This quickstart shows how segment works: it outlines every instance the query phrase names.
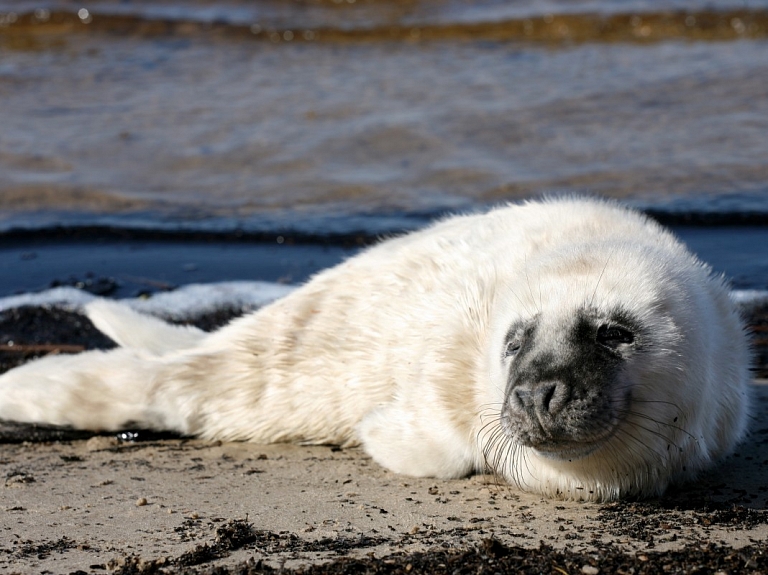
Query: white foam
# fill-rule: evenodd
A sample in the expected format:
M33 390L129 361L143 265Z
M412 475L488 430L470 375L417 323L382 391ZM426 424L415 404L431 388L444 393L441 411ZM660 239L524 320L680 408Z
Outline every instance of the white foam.
M126 299L122 301L137 311L170 319L183 319L226 308L248 311L261 307L290 293L296 287L276 283L253 281L234 281L205 284L189 284L171 292L158 293L148 298ZM57 287L42 292L18 295L0 298L0 311L25 306L57 306L76 311L97 297L87 292L71 287ZM759 307L768 305L768 290L733 290L730 297L747 313Z
M263 306L290 293L296 287L275 283L252 281L234 281L206 284L189 284L171 292L159 293L147 298L125 299L121 301L137 311L167 318L182 318L191 317L224 308L231 308L249 311ZM56 306L78 312L85 304L98 298L90 293L71 287L57 287L45 291L0 298L0 311L25 306Z
M75 310L80 308L97 297L85 291L70 287L58 287L40 292L23 294L0 298L0 311L26 306L53 306L53 305Z
M732 300L741 308L743 313L747 315L756 311L760 308L764 308L768 306L768 290L733 290L730 295Z
M261 307L288 294L295 289L295 286L266 282L233 281L210 284L190 284L174 291L161 293L149 298L140 298L126 301L137 311L170 318L181 318L193 316L223 308L233 308L248 311Z

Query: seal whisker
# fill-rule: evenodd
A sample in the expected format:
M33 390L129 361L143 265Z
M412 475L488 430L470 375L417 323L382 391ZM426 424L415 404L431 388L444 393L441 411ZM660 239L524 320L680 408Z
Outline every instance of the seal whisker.
M485 463L491 471L495 468L495 460L489 456L496 453L497 449L497 443L505 436L498 417L494 417L492 420L482 425L477 434L477 438L478 444L482 446L482 453Z
M663 469L667 466L667 459L665 455L647 444L637 436L625 431L620 439L619 445L613 445L611 458L616 462L614 477L620 482L619 469L622 461L626 461L628 455L634 458L639 458L645 462L645 469L639 468L632 469L631 473L646 473L651 472L654 468Z
M594 299L597 293L598 288L601 282L609 263L613 253L615 249L615 246L608 255L605 263L601 271L596 283L592 296L590 300L590 307L593 307L594 303Z
M692 440L696 441L696 437L684 428L679 426L672 423L666 423L658 420L644 413L629 410L625 412L625 415L630 416L641 418L652 422L660 426L667 427L673 429L682 433L688 436Z
M494 433L494 434L486 449L483 451L486 465L489 472L495 475L502 475L500 464L503 459L503 452L507 438L502 435L504 434Z
M543 309L544 305L543 302L541 284L542 286L541 279L541 270L539 270L538 278L538 282L539 300L539 310Z
M648 453L653 455L659 465L664 466L666 462L670 460L669 445L663 449L650 446L646 442L641 440L637 435L632 434L625 430L624 437L629 438L644 449ZM683 452L678 448L678 454Z
M620 435L619 440L623 446L627 449L633 450L633 448L628 442L630 439L635 445L634 449L640 449L643 454L650 454L655 458L656 462L663 465L664 459L663 454L653 447L650 446L636 435L624 429L617 431L617 435ZM617 448L617 454L619 453Z
M682 448L670 438L659 432L638 424L635 424L631 427L634 429L639 429L648 433L654 436L664 440L667 444L675 447L676 449L681 450ZM618 428L616 433L624 432L626 434L632 436L625 428ZM647 448L652 449L647 444L643 443Z
M682 411L677 403L672 402L663 400L639 399L632 398L632 404L656 404L667 405L671 406L675 408L680 412Z
M480 411L496 410L499 415L503 406L505 402L489 402L491 403L480 404L479 407Z
M528 272L527 255L528 254L524 254L524 265L523 267L526 280L526 283L531 300L536 308L537 313L541 314L541 308L537 306L535 297L534 296L531 285Z
M521 305L528 315L532 316L534 315L523 301L514 290L510 289L509 290L509 291Z
M505 478L504 470L508 468L509 455L509 451L513 446L509 437L500 428L495 431L493 439L490 445L492 453L488 453L490 461L490 466L489 471L496 477Z

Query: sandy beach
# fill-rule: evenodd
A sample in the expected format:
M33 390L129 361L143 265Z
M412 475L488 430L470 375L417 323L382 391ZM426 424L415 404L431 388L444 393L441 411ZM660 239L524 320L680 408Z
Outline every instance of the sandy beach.
M0 434L0 571L11 573L258 573L275 570L324 573L399 572L492 573L513 570L562 573L657 572L663 569L708 572L767 571L768 487L768 381L757 379L753 388L756 400L751 435L734 456L695 483L676 487L662 498L648 501L594 504L546 500L498 483L493 476L476 476L451 481L403 477L380 468L361 451L327 446L259 445L205 442L186 438L159 439L139 433L138 441L111 435L76 438L63 432L3 425ZM72 342L88 347L108 345L76 314L29 308L4 313L0 327L7 339L11 324L16 329L17 351L27 346L28 354L4 352L2 370L26 358L43 342Z
M12 573L135 572L238 572L245 567L294 569L323 563L330 572L345 572L354 565L367 565L366 570L400 566L407 570L408 558L423 551L434 557L432 568L445 563L444 554L482 550L492 540L499 542L501 557L517 548L531 551L531 558L552 562L542 545L570 554L578 562L612 572L604 563L607 554L623 554L639 565L704 548L719 558L735 553L744 568L753 549L764 551L768 530L766 471L768 463L768 420L759 417L752 438L721 468L659 500L613 504L588 504L547 500L498 484L492 476L479 476L449 481L401 477L376 466L361 450L281 445L223 444L181 439L127 443L114 437L95 437L88 440L3 445L2 455L0 570ZM768 385L763 381L755 384L759 412L766 413Z

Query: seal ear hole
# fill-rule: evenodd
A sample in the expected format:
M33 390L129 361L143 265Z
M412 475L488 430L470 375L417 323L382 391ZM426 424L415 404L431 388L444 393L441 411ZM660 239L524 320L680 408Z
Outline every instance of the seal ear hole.
M598 327L596 338L596 341L600 344L607 347L615 349L624 344L630 344L634 343L634 334L627 329L616 325L603 324Z

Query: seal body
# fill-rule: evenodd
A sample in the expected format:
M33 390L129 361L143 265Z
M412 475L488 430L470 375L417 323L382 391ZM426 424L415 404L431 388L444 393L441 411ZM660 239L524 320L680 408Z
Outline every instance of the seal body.
M222 440L362 445L375 461L394 471L415 476L455 477L488 469L526 490L563 498L601 500L659 494L671 482L689 478L730 452L746 431L749 354L745 331L723 282L662 227L638 213L610 203L581 199L562 199L502 207L484 214L452 217L423 230L382 243L318 275L286 297L211 334L174 326L137 314L121 304L99 301L86 310L96 325L122 346L116 350L43 358L0 376L0 418L105 430L133 425Z

